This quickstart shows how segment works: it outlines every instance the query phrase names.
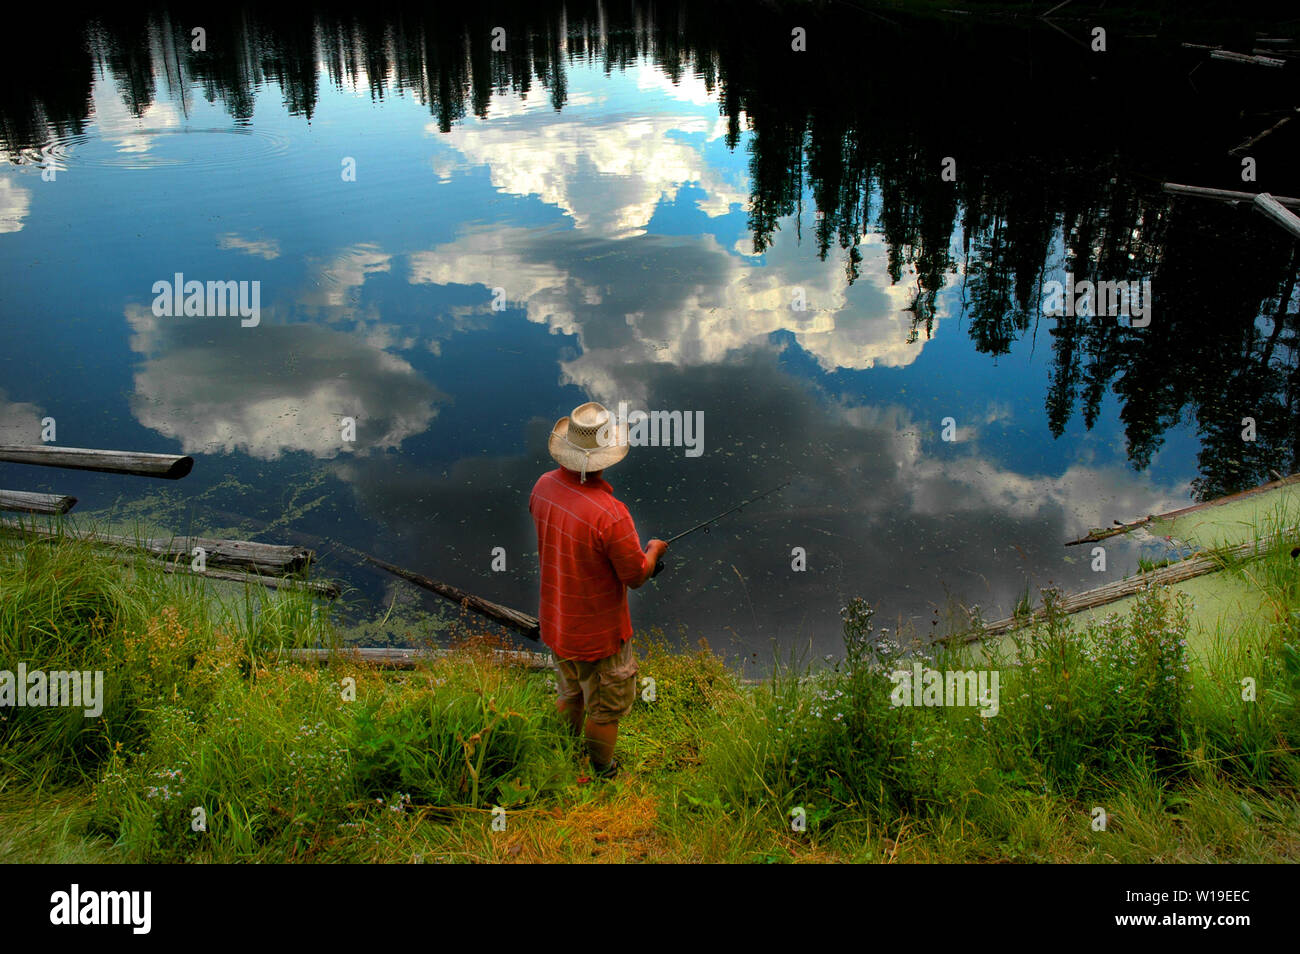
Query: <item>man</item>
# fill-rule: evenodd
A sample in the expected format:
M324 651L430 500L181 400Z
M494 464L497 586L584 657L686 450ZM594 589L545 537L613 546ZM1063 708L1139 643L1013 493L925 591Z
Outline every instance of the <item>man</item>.
M555 424L547 448L560 467L541 476L531 494L529 508L536 525L541 572L540 627L542 640L557 656L557 709L577 734L583 733L595 774L609 779L618 771L614 756L619 720L629 712L637 693L638 666L630 644L632 633L626 588L640 588L652 575L668 544L654 538L642 552L632 517L602 476L604 470L622 460L629 451L625 424L620 430L605 407L589 401Z

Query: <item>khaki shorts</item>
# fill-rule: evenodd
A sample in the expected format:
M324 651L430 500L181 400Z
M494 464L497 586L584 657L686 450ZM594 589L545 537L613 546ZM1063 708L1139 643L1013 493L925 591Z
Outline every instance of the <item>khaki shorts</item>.
M557 659L557 687L559 699L566 704L573 700L583 699L587 717L597 724L616 722L629 713L637 694L638 665L629 639L623 643L619 651L612 655L595 661Z

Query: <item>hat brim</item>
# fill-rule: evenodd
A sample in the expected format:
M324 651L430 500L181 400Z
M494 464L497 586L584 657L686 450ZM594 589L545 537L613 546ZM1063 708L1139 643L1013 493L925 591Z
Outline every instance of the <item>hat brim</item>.
M616 442L608 447L598 447L586 453L567 442L569 419L566 415L557 422L548 440L548 450L553 459L564 468L577 472L593 472L602 470L623 460L629 451L627 424L615 424Z

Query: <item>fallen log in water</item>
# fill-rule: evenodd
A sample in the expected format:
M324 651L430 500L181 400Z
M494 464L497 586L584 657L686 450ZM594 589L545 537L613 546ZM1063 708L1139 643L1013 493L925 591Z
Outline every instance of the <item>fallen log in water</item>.
M1192 186L1170 182L1166 182L1161 184L1163 191L1173 194L1231 202L1254 202L1258 193L1243 192ZM1278 203L1289 208L1300 209L1300 198L1272 196Z
M1256 196L1253 203L1255 210L1283 228L1295 237L1300 239L1300 218L1289 211L1271 195L1267 193L1263 193Z
M1123 523L1115 521L1116 525L1110 528L1095 528L1090 530L1088 534L1083 537L1066 542L1064 546L1070 546L1101 541L1115 535L1123 534L1146 524L1157 518L1153 514L1129 523Z
M1186 514L1241 500L1248 497L1300 482L1300 473L1285 477L1245 490L1169 512L1157 515L1151 515L1129 523L1120 523L1117 519L1115 528L1093 529L1084 537L1066 542L1064 546L1070 546L1099 541L1118 534L1124 533L1156 520L1171 520Z
M120 473L174 480L183 478L191 472L194 463L193 458L188 456L38 445L0 445L0 461L113 473Z
M384 647L341 647L337 650L323 649L292 649L287 651L290 658L300 661L326 664L335 658L350 659L385 669L414 669L425 663L456 654L457 650L439 649L415 649ZM554 658L548 653L497 649L492 651L493 658L499 663L511 665L520 665L532 670L544 670L555 669Z
M1277 130L1284 126L1294 118L1295 114L1300 113L1299 107L1293 113L1282 118L1272 126L1229 150L1228 155L1241 155L1247 151L1256 144Z
M111 547L142 550L155 557L168 560L181 560L188 564L196 547L204 549L204 561L208 566L223 567L275 576L285 576L304 570L314 559L314 552L302 547L275 545L257 542L196 537L152 538L138 538L99 532L40 527L9 520L0 520L0 529L24 535L47 539L65 536Z
M1178 562L1061 599L1056 605L1058 612L1068 615L1111 603L1135 594L1145 587L1174 584L1222 569L1229 561L1253 555L1266 547L1268 542L1249 541L1218 553L1201 554ZM998 635L1046 617L1045 609L1040 609L1029 615L1013 616L986 625L981 629L957 637L963 642L972 642Z
M540 641L540 630L538 618L473 595L451 585L425 577L349 547L346 547L366 561L413 584L442 596L515 631L534 641Z
M1276 68L1281 68L1285 66L1285 60L1278 58L1264 56L1248 55L1220 49L1210 51L1210 59L1239 63L1247 65L1255 65Z
M75 506L77 499L71 496L17 491L0 490L0 510L48 515L64 515Z

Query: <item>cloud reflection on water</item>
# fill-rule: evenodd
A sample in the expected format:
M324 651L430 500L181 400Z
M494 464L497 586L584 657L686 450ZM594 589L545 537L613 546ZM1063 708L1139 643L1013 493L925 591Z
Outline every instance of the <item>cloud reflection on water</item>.
M255 329L241 329L237 320L217 318L180 319L155 317L147 306L130 305L125 314L134 333L131 346L145 358L135 372L131 408L139 423L179 440L185 453L245 453L260 459L274 459L287 452L304 451L318 458L332 458L342 453L367 453L399 446L404 439L427 429L443 396L405 360L346 333L316 326L263 324ZM340 420L345 416L356 418L357 443L342 442Z

